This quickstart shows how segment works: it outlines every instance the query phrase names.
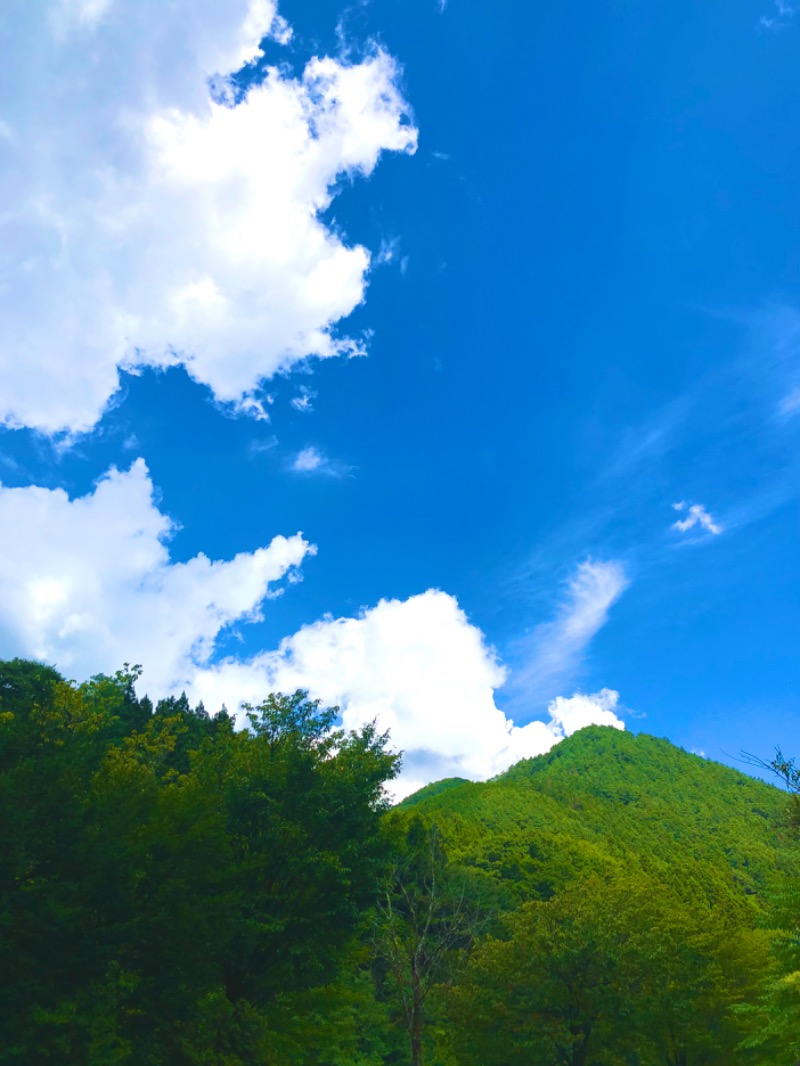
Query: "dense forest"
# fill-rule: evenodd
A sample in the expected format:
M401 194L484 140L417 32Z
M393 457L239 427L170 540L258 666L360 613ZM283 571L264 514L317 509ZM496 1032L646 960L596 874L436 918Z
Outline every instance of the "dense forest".
M240 729L225 709L213 715L181 698L152 702L136 694L136 668L76 685L46 665L17 660L0 663L0 1063L87 1066L496 1066L794 1066L800 1057L800 819L790 791L800 785L796 765L779 756L775 764L790 793L649 736L592 726L486 783L440 781L391 808L384 789L398 771L400 757L373 727L351 734L337 728L338 714L301 694L268 696Z

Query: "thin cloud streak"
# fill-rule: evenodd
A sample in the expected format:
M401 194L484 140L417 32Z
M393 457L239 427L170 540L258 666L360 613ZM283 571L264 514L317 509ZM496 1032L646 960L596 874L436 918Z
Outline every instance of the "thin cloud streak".
M555 696L577 674L589 644L608 619L610 609L630 583L622 562L585 560L568 583L566 595L554 619L537 627L518 648L519 665L513 672L509 685L515 707L528 705L531 710Z

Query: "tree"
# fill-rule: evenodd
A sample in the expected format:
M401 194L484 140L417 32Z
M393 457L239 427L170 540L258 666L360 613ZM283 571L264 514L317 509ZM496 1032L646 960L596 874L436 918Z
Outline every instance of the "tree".
M379 899L375 928L375 951L386 967L391 985L400 1002L403 1021L408 1037L412 1066L423 1066L423 1031L427 1001L432 989L452 971L455 960L465 955L486 918L471 890L466 875L449 864L437 825L426 823L417 815L399 821L398 853Z
M0 909L0 1061L33 1066L58 1060L88 1066L135 1062L139 1066L243 1066L255 1061L286 1066L273 1026L292 1027L304 992L342 1004L330 1039L347 1028L349 994L332 991L382 882L389 856L383 785L396 772L397 758L372 726L353 733L334 728L336 713L304 695L272 696L250 711L250 728L236 731L227 715L212 718L183 699L161 702L153 713L148 700L137 701L130 670L74 686L46 667L17 663L0 665Z
M775 931L773 948L775 968L765 985L759 1004L747 1012L756 1020L755 1031L742 1046L770 1053L773 1066L796 1066L800 1061L800 956L800 883L794 866L786 874L774 893L768 917L769 924ZM789 827L796 837L800 831L800 768L794 758L787 758L779 747L773 760L769 762L744 752L745 761L772 772L790 792Z
M741 760L761 770L769 771L779 779L791 795L791 804L790 811L792 823L796 829L800 829L800 769L795 758L789 758L784 755L781 749L777 747L774 758L770 761L766 761L757 756L747 752L741 752Z
M506 917L504 937L489 937L476 947L464 980L450 993L451 1030L459 1064L481 1066L596 1066L635 1063L639 1066L687 1066L759 1061L737 1053L745 1024L731 1015L731 1005L741 1000L763 972L766 958L765 944L750 940L739 922L730 923L710 909L685 906L667 887L635 870L620 870L613 876L588 875L547 901L530 901Z

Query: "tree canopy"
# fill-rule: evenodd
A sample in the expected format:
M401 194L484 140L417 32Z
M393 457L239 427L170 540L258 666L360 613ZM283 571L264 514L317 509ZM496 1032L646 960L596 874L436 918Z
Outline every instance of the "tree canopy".
M16 660L0 663L0 1063L157 1066L674 1066L795 1066L800 1055L799 834L787 792L653 738L593 726L483 785L455 779L433 784L392 809L383 788L398 771L399 757L374 727L345 732L336 709L323 707L304 693L267 695L237 722L224 710L212 714L181 696L153 702L137 695L138 667L74 684L47 665ZM783 781L795 788L795 763L780 756Z
M332 728L337 714L300 694L271 697L249 711L250 729L237 729L225 713L212 717L184 700L164 700L153 709L135 699L131 671L73 686L47 668L15 661L0 668L0 763L2 767L0 861L0 997L0 1062L253 1062L271 1042L271 1014L284 997L331 982L376 896L387 860L383 784L395 774L397 758L371 727L353 734ZM223 1057L207 1059L213 1045Z

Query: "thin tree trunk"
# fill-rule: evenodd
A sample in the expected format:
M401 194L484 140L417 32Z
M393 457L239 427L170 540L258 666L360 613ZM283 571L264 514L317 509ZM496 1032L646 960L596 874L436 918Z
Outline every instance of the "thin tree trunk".
M589 1060L588 1058L590 1045L591 1029L587 1030L584 1029L581 1033L580 1039L573 1045L572 1052L572 1066L586 1066Z
M423 1066L422 1033L422 1021L423 999L421 993L419 977L416 971L412 969L412 996L410 1026L411 1066Z

